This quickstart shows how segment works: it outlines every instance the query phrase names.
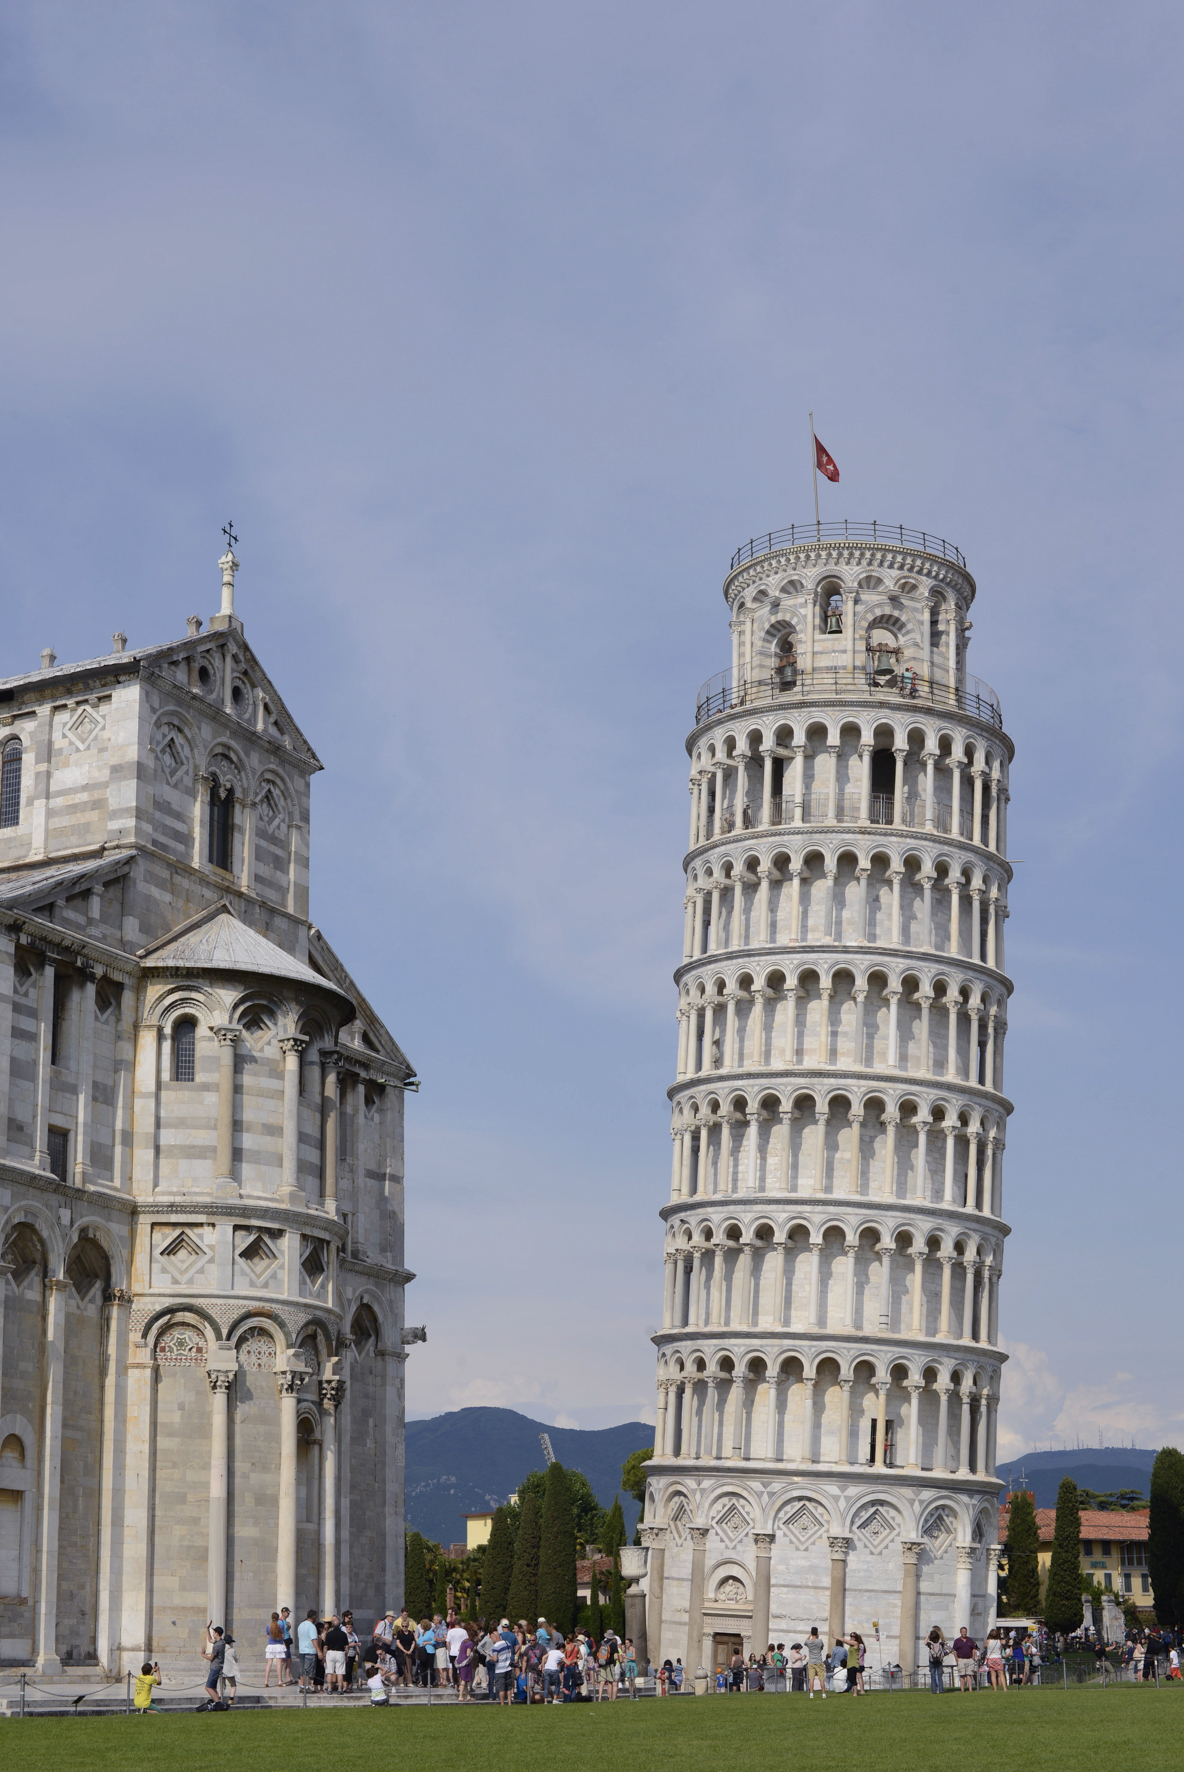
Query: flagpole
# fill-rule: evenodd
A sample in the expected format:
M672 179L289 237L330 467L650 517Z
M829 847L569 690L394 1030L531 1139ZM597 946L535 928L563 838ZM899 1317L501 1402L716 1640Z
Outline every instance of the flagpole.
M811 444L811 456L813 476L814 499L816 511L816 531L820 540L820 523L817 480L817 448L813 423L813 415L811 410L810 414Z

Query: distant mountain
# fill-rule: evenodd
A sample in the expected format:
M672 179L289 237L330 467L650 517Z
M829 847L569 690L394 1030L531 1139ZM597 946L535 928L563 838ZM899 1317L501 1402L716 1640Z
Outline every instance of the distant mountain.
M1148 1495L1155 1450L1122 1447L1118 1448L1079 1448L1074 1450L1031 1452L997 1467L997 1474L1012 1487L1034 1491L1036 1507L1054 1507L1062 1476L1069 1475L1078 1485L1099 1492L1136 1489Z
M562 1429L548 1426L505 1408L474 1407L406 1424L406 1512L408 1528L442 1544L465 1540L464 1514L493 1507L508 1499L531 1470L545 1467L539 1435L547 1432L558 1462L584 1472L602 1505L608 1508L620 1489L621 1465L634 1451L653 1444L654 1427L637 1421L599 1430ZM641 1510L633 1497L622 1494L621 1499L630 1538Z

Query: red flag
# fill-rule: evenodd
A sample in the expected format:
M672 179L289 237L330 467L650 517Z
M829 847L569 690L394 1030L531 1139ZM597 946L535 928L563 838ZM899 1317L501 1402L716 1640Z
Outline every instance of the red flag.
M834 483L838 483L840 478L839 470L833 458L822 444L820 440L815 437L816 464L818 470L829 480Z

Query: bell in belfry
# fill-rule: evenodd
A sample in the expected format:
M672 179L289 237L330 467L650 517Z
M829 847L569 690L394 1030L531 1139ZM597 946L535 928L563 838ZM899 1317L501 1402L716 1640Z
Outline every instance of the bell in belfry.
M830 634L841 634L843 630L842 625L842 599L839 594L835 594L830 597L827 607L825 633Z

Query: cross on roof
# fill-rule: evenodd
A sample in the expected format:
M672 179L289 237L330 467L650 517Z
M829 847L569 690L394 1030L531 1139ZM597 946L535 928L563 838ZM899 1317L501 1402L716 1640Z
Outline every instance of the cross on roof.
M228 549L232 551L239 538L234 532L232 520L228 520L227 525L223 526L222 531L223 535L227 538Z

